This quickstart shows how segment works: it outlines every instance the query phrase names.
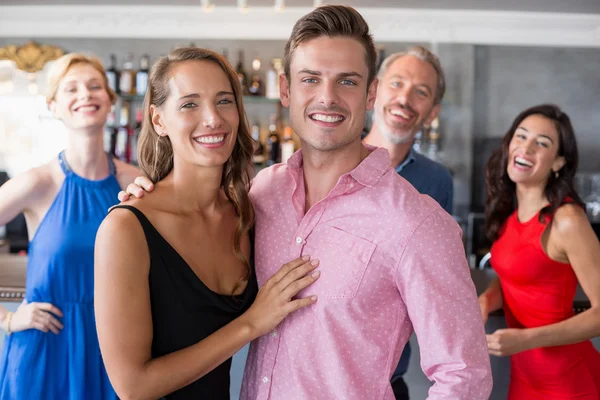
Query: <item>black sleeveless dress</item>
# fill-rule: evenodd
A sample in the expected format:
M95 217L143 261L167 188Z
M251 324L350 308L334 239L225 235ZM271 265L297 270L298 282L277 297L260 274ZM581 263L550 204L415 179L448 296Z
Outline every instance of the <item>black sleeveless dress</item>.
M141 211L131 206L121 205L112 208L126 208L136 215L144 231L148 245L150 256L149 282L153 330L152 357L157 358L195 344L235 319L248 309L255 299L258 289L254 267L253 239L251 235L252 246L251 263L251 277L243 294L236 296L218 294L206 287L180 255L160 234ZM167 400L200 399L229 399L231 357L212 371L191 384L166 396Z

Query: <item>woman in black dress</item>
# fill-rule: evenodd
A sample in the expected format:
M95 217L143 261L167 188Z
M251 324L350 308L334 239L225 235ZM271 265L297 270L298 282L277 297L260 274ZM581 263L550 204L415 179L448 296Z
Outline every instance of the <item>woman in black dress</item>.
M287 264L258 291L252 261L251 228L255 219L248 194L253 144L245 118L239 81L232 67L218 53L198 48L184 48L175 50L155 63L150 74L149 88L144 103L144 119L139 144L139 165L155 185L153 192L113 208L98 231L95 250L95 309L101 350L111 383L121 398L228 399L231 357L248 342L270 331L289 313L314 303L316 297L295 299L295 295L316 280L319 273L310 273L318 264L317 260L297 259Z

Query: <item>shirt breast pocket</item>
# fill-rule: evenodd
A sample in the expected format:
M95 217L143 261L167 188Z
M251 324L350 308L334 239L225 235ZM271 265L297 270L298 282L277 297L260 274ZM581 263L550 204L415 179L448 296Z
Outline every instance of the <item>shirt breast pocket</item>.
M319 259L320 263L317 268L321 273L319 279L309 287L299 293L299 297L306 297L314 294L320 298L333 299L346 299L355 297L373 253L376 247L373 243L337 228L329 226L323 226L316 229L308 236L302 254L310 255L312 259Z

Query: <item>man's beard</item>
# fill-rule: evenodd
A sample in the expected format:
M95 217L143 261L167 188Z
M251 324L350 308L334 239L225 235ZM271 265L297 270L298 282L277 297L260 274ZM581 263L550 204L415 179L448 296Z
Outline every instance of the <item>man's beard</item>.
M373 121L378 127L383 137L390 142L396 145L408 143L413 141L415 137L416 132L403 135L399 135L395 133L393 129L389 129L383 120L383 118L379 118L376 112L373 115Z

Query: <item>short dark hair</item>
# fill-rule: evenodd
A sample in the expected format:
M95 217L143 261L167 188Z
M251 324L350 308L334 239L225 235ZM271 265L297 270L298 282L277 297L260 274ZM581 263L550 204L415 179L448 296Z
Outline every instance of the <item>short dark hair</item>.
M323 36L327 36L331 38L338 37L345 37L354 39L360 42L365 48L365 59L369 72L368 76L367 87L372 83L376 75L376 50L372 36L369 31L369 26L359 12L350 6L338 5L325 5L317 8L299 19L294 26L290 37L286 44L284 54L284 71L287 78L290 79L290 66L292 57L297 47L304 42Z

